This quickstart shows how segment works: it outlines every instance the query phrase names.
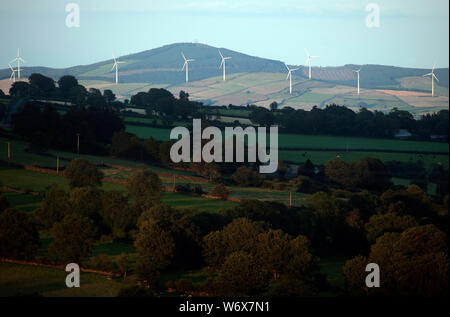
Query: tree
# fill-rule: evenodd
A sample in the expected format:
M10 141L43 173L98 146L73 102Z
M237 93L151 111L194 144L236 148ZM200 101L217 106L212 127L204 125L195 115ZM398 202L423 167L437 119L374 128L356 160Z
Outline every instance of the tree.
M202 253L206 263L211 266L216 268L224 262L226 256L234 252L240 251L251 252L255 249L255 243L257 238L260 233L264 232L266 226L261 222L254 222L244 218L240 218L234 220L221 231L212 232L203 238L203 245L204 245Z
M225 200L228 198L229 194L229 190L222 184L217 184L213 189L210 194L214 196L220 197L221 199Z
M230 296L242 296L255 295L261 292L268 282L267 275L257 263L252 255L243 251L238 251L228 255L221 267L218 278L223 295Z
M23 212L13 208L9 208L0 213L0 257L25 260L33 259L39 247L39 234L33 222Z
M261 185L262 181L262 179L259 173L255 171L250 168L244 166L240 166L233 174L232 177L233 179L238 185L243 186L257 186Z
M372 288L365 291L369 294L424 296L447 296L449 291L448 284L449 273L447 239L446 235L432 224L421 226L417 226L406 229L403 233L387 233L376 239L376 243L372 246L368 259L358 258L351 260L346 264L344 271L347 281L348 290L352 292L361 293L361 272L367 263L377 263L380 267L380 278L383 286L379 288Z
M46 98L51 97L55 90L55 84L53 79L37 73L34 73L29 76L30 91L30 95L33 97L42 97Z
M49 254L61 263L68 263L73 262L77 263L88 258L92 251L95 233L95 228L92 221L88 218L76 214L72 214L65 217L61 222L55 223L51 230L51 234L54 239L49 248Z
M256 258L258 262L262 264L266 271L271 273L273 275L273 279L279 279L281 274L286 271L285 268L290 259L290 243L291 237L282 231L280 230L273 230L271 229L266 232L258 235L256 243Z
M103 222L110 231L113 237L120 239L126 238L128 232L132 227L136 225L138 214L136 208L129 207L128 198L118 191L104 192L101 198L102 206L101 217L102 215Z
M149 221L154 223L162 230L172 237L174 245L174 255L170 264L172 268L182 268L197 267L201 264L200 235L200 229L191 221L192 211L176 209L164 204L162 205L156 205L143 211L138 220L138 226L140 227L142 223Z
M60 189L55 185L52 185L50 189L45 193L45 196L41 203L39 208L35 210L35 216L37 221L43 228L48 229L52 227L55 223L60 221L68 214L69 210L69 204L68 197L64 190Z
M165 269L170 264L173 257L175 248L174 241L171 235L160 227L155 221L148 220L140 223L139 226L139 232L134 243L138 254L143 259L148 259L147 264L151 264L152 270L159 271Z
M105 272L112 272L114 269L114 264L109 256L105 254L99 254L91 259L90 264L90 266L96 270L102 271Z
M102 197L103 191L95 187L75 187L70 191L68 200L69 202L69 210L70 214L76 214L91 219L96 227L100 228L102 224L102 220L101 217L103 208L102 203ZM100 230L96 233L100 234L102 233Z
M388 213L386 214L374 215L371 217L369 222L365 224L366 236L368 241L372 243L379 237L388 232L398 232L400 233L407 229L418 225L418 224L414 217L408 215L402 216L398 215L394 213Z
M162 183L157 174L154 173L148 170L140 169L136 169L131 175L128 180L127 184L127 188L130 194L136 199L137 203L143 207L144 209L152 206L156 204L160 201L162 195L163 189Z
M13 83L9 91L10 96L18 97L20 98L29 97L30 95L30 85L26 82L20 81L18 81Z
M346 288L352 295L359 296L367 294L368 290L366 286L365 280L368 273L365 270L367 264L370 263L366 257L360 256L355 257L355 258L348 260L345 264L343 268L343 273L345 278Z
M109 89L105 89L103 92L103 96L106 100L107 103L111 103L116 99L116 95L112 92L113 91Z
M66 75L61 77L58 81L58 85L61 92L64 98L70 98L70 93L72 89L78 86L78 82L76 78L74 76L70 75Z
M339 184L347 188L353 188L357 183L355 176L349 164L342 160L337 158L335 158L328 161L325 165L325 173L328 178L334 182Z
M276 111L278 108L278 103L275 101L271 103L270 106L270 110L272 111Z
M64 174L68 180L70 188L90 186L101 186L102 182L103 174L95 165L83 159L73 159L65 169Z
M383 191L387 189L391 184L390 180L390 176L385 167L383 163L379 159L371 158L363 158L354 164L355 174L358 181L359 185L363 188L370 190L379 191Z

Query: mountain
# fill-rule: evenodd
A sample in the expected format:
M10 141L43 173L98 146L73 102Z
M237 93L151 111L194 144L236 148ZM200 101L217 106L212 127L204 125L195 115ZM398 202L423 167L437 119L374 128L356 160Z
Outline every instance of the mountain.
M184 74L181 70L183 63L181 52L185 54L187 58L192 58L196 61L189 63L189 81L196 81L220 75L219 65L220 59L218 48L198 43L176 43L145 51L120 57L119 60L126 63L120 65L120 83L146 83L170 85L181 84L185 79ZM364 65L361 74L361 88L391 88L399 83L397 79L407 77L421 76L431 70L426 69L406 68L377 65ZM108 60L88 65L76 66L63 69L58 69L43 67L23 67L23 75L27 76L35 71L56 79L67 74L71 74L81 80L114 81L114 74L111 70L113 59ZM282 62L248 55L224 48L220 48L222 55L232 57L226 64L227 74L264 72L269 73L286 73L286 68ZM326 81L344 85L353 85L355 79L353 71L362 65L346 65L339 67L313 67L314 76L316 80ZM440 86L449 88L449 68L435 70ZM307 74L307 68L301 65L299 70L295 75L306 78ZM10 69L2 69L0 73L0 79L10 77Z

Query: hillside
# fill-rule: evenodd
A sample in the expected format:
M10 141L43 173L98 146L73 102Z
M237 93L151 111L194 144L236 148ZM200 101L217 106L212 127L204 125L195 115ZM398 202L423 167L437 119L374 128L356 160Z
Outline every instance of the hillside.
M378 65L346 65L338 67L313 67L313 80L307 80L307 67L301 66L293 75L293 95L288 94L288 84L285 80L286 76L286 69L282 62L251 56L224 48L220 48L223 54L233 58L227 61L227 82L221 81L220 59L218 48L198 43L177 43L137 53L119 57L120 61L125 62L119 66L119 85L114 85L114 73L111 69L113 60L108 60L89 65L77 66L64 69L56 69L44 67L23 67L23 77L27 77L32 73L37 72L56 79L67 74L75 75L84 85L101 89L112 89L119 98L127 98L140 91L146 91L152 87L163 87L177 94L181 90L187 91L193 99L216 105L229 104L244 105L251 103L266 106L272 101L276 101L282 106L309 109L315 105L321 107L331 103L338 103L353 108L364 107L379 110L388 110L396 107L418 114L437 111L441 109L448 109L449 69L435 69L439 81L435 86L438 97L430 98L431 84L430 79L422 77L430 69L417 69ZM0 73L0 89L8 93L10 83L10 69L2 69ZM181 69L183 65L182 51L188 57L196 60L189 65L189 74L190 82L186 86L184 73ZM360 77L361 92L360 96L355 95L356 79L353 70L362 68Z

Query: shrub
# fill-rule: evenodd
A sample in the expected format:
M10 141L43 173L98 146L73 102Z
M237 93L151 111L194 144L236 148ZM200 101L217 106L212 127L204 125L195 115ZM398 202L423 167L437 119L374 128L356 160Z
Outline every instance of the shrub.
M105 254L100 254L94 257L93 257L91 261L91 265L90 265L93 269L106 272L112 272L114 269L114 264L109 256Z
M217 184L213 189L210 194L214 196L220 197L221 199L226 200L228 197L230 192L229 191L223 184Z

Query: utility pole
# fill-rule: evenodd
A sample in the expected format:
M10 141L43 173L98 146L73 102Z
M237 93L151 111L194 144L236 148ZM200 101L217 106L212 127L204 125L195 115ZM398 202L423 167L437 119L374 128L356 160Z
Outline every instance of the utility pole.
M10 161L11 157L10 142L7 142L8 146L8 161Z
M80 146L80 133L77 133L77 150L78 156L80 154L79 150Z
M176 178L174 173L173 175L173 189L175 192L176 184Z
M56 167L57 175L59 175L59 155L57 155L57 166Z
M290 201L289 206L292 207L292 192L290 192Z

